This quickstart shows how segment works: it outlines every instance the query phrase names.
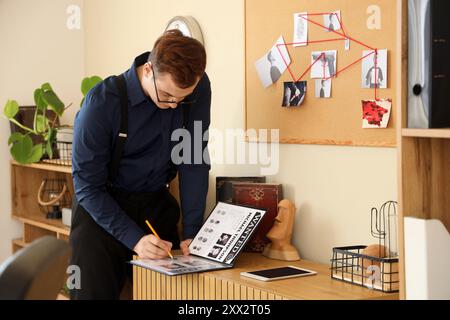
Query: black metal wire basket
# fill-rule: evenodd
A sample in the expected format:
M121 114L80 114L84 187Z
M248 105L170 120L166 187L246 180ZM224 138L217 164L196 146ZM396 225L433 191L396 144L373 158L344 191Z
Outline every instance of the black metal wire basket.
M53 158L51 159L43 159L43 162L57 165L66 166L71 166L72 164L72 143L68 142L64 142L56 141L56 153L55 153Z
M338 247L333 248L333 256L331 260L331 278L358 285L380 291L390 293L399 291L399 281L398 258L381 258L365 255L361 253L367 246L361 245L356 246Z
M72 166L72 151L73 129L70 127L61 127L58 129L57 138L53 150L54 150L52 159L42 159L43 162L52 164L56 165L67 166Z
M72 197L69 190L67 186L67 181L63 179L44 179L42 182L38 191L38 195L37 197L39 206L42 212L46 214L46 218L51 219L62 219L62 208L70 208L72 204Z
M389 293L399 291L399 283L397 233L397 207L398 203L395 201L387 201L378 209L373 207L370 212L371 218L371 235L378 240L378 244L369 247L363 245L340 247L333 248L333 255L331 261L331 278ZM368 253L374 254L369 257Z

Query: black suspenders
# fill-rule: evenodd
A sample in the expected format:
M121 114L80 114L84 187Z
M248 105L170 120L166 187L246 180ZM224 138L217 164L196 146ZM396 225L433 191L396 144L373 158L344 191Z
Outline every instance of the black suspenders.
M120 162L123 152L128 133L128 98L126 85L125 80L123 74L120 75L113 78L119 91L121 110L121 116L119 133L113 150L111 164L109 170L108 184L112 187L112 182L116 177L118 173Z
M124 148L128 133L128 99L126 83L123 74L114 77L115 84L119 91L121 110L121 116L119 133L113 150L111 162L109 170L108 182L108 186L112 187L112 183L118 174L120 162L123 154ZM170 160L170 171L168 177L168 183L176 177L177 171L177 167ZM189 109L185 106L181 106L182 108L182 124L183 128L186 128L188 117L188 113Z

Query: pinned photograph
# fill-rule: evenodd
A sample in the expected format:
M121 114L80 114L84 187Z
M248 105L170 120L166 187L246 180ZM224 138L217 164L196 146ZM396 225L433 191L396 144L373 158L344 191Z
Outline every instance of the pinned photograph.
M262 85L266 88L278 81L282 74L286 71L287 67L291 62L284 40L282 36L280 36L276 43L268 53L267 53L257 61L256 60L255 66ZM281 45L278 48L277 45Z
M341 22L340 24L341 18L341 12L340 10L329 13L323 15L324 22L324 26L326 27L328 32L340 30L341 28Z
M374 51L372 50L363 51L362 57L366 57L362 61L362 88L387 88L387 49Z
M327 80L323 79L316 79L315 82L315 97L318 98L330 98L331 96L331 88L332 80L330 79Z
M307 13L308 12L301 12L303 13L298 13L294 14L294 29L293 46L296 47L301 46L305 46L309 43L307 43L308 39L308 22L306 19L308 18Z
M300 106L303 102L305 98L307 89L307 82L305 81L301 81L297 82L284 82L284 94L282 104L283 107L296 107Z
M378 100L370 100L362 101L363 119L363 128L387 128L389 122L391 111L392 103L392 99L382 99Z
M337 51L335 50L328 51L318 51L312 52L311 57L311 78L320 79L324 79L329 78L335 76L336 71Z

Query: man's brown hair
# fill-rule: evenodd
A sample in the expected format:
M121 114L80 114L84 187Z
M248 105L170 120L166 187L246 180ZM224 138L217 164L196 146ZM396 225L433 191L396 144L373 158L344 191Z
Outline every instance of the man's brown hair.
M206 53L203 45L197 40L183 35L181 31L175 29L166 31L162 36L158 38L149 57L149 61L151 62L155 72L162 73L167 73L171 75L176 85L180 88L184 89L193 86L197 80L203 76L206 66Z

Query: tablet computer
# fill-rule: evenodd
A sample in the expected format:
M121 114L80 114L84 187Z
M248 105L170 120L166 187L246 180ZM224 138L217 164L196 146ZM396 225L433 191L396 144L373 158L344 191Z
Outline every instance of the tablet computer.
M291 266L284 267L280 267L268 269L259 270L247 272L241 272L241 275L247 277L262 281L270 281L289 278L306 276L313 275L317 274L317 272L309 270L302 268Z

